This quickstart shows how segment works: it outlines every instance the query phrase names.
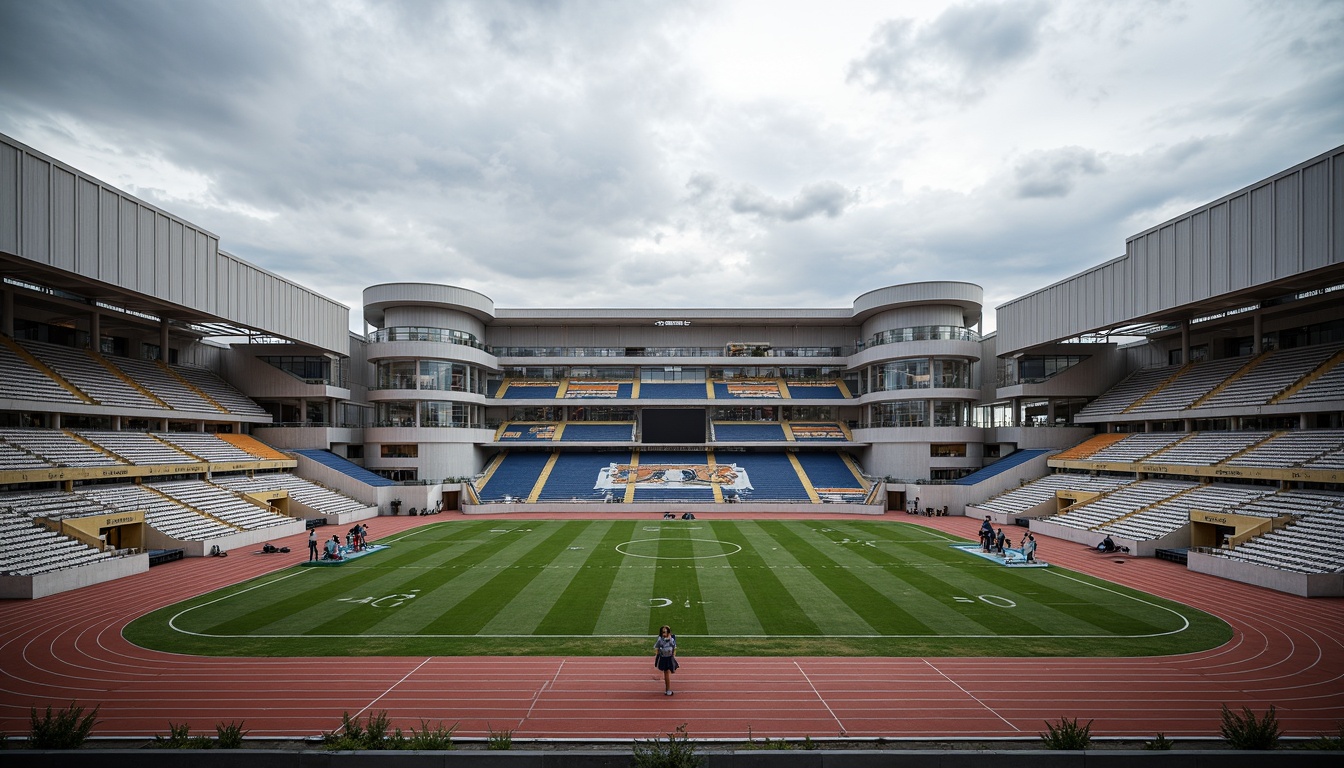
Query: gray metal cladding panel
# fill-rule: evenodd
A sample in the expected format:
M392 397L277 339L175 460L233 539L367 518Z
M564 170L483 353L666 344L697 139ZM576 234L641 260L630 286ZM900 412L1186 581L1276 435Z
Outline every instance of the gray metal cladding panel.
M1323 161L1302 170L1302 224L1301 267L1304 272L1329 265L1330 162Z
M212 257L209 240L203 233L195 232L195 257L196 261L194 299L192 306L206 308L211 302L207 299L210 289L210 277L209 263Z
M119 207L117 257L119 278L117 284L134 290L138 289L137 282L138 276L136 259L137 251L137 230L138 206L135 201L122 198Z
M154 269L153 282L155 294L159 296L168 296L170 292L170 255L172 251L172 236L176 230L171 219L159 214L156 218L155 231L155 246L153 258Z
M21 155L17 149L0 143L0 250L17 255L19 228L18 219L20 207L19 200L19 164Z
M1187 303L1193 299L1193 280L1192 229L1194 224L1190 219L1177 221L1174 230L1173 291L1172 302L1179 304Z
M118 284L117 261L119 196L113 191L103 188L99 195L99 223L97 231L98 242L96 267L89 276L114 284Z
M23 165L20 248L19 256L42 263L49 263L49 245L48 236L50 224L50 201L49 163L31 156L25 156Z
M77 206L76 195L76 177L64 169L54 168L52 176L52 220L50 264L61 269L73 271L76 259Z
M1210 237L1211 215L1210 211L1203 211L1193 216L1191 231L1191 297L1210 295L1211 286Z
M1216 295L1227 292L1230 288L1231 261L1230 206L1228 202L1209 208L1209 237L1210 241L1209 266L1209 295Z
M1274 276L1296 275L1302 268L1302 200L1301 173L1274 183Z
M1251 220L1250 285L1272 280L1274 276L1274 197L1272 186L1266 186L1251 191Z
M156 234L156 212L152 209L143 206L138 212L137 243L135 260L137 264L137 279L136 286L138 290L152 295L156 293L155 276L155 251L158 241Z
M1333 244L1330 260L1332 264L1344 263L1344 153L1333 158L1332 189L1332 211L1331 220L1335 225L1326 227L1333 233Z
M177 303L182 303L182 270L181 265L183 260L185 228L180 222L172 221L168 237L169 248L168 253L168 267L165 271L166 290L161 294L170 301Z
M1250 217L1248 196L1242 195L1230 200L1229 243L1229 251L1228 290L1241 290L1249 285L1251 243L1250 242Z
M85 179L80 179L77 188L78 221L76 236L76 261L73 270L79 274L86 276L96 276L98 268L100 206L101 192L97 185Z
M1160 247L1158 263L1159 281L1159 307L1172 306L1176 300L1177 259L1176 248L1176 226L1168 226L1160 230Z

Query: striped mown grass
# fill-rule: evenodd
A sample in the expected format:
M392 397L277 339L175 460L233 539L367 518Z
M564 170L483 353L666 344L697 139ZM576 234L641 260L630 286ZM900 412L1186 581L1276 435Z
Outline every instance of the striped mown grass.
M388 543L390 548L332 568L295 567L149 614L127 627L127 637L138 644L167 651L212 655L284 656L312 653L363 655L617 655L645 653L659 624L671 624L685 648L697 655L1013 655L1114 656L1182 653L1216 646L1230 638L1230 627L1206 613L1060 568L1012 569L953 548L962 541L922 527L883 521L753 521L467 520L417 528Z

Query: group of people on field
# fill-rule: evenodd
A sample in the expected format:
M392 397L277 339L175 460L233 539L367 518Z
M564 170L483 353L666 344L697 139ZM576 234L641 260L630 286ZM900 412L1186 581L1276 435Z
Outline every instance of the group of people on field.
M324 560L335 561L344 559L344 553L362 551L367 545L366 539L368 527L361 523L357 523L346 533L346 543L343 549L338 535L334 534L319 547L318 537L315 529L309 529L308 545L310 562Z
M1011 540L1006 537L1001 527L996 530L991 521L991 517L986 515L981 525L979 535L982 552L1005 556L1006 550L1011 549ZM1020 550L1025 562L1035 562L1036 542L1033 534L1027 531L1022 540Z

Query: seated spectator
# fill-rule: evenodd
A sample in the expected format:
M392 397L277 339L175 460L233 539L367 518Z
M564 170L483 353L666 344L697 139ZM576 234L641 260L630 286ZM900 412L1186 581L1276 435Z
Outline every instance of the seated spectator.
M333 534L332 538L325 543L323 559L332 560L342 560L340 543L337 536Z

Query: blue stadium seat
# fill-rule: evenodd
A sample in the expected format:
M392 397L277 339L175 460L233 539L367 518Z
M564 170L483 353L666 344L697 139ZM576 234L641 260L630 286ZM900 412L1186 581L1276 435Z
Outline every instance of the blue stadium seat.
M848 399L838 384L834 383L822 384L802 384L790 382L786 384L792 399Z
M776 442L787 441L782 424L774 423L733 422L714 422L714 433L716 442Z
M1018 451L994 463L955 481L955 485L974 485L987 479L1010 469L1048 452L1044 449L1029 449Z
M810 497L786 453L750 453L724 457L721 463L736 463L746 470L752 489L749 493L742 494L745 501L789 500L810 501Z
M299 449L292 452L314 460L321 464L344 474L370 486L379 487L395 485L392 481L355 464L346 459L326 450L316 449Z
M511 422L506 425L499 438L499 442L526 442L549 441L553 440L557 424L551 422Z
M539 501L564 501L573 499L588 500L601 500L607 491L595 489L600 471L612 463L627 464L631 461L631 452L602 452L598 453L562 453L556 461L538 498ZM624 491L611 491L618 501L623 499Z
M483 487L477 489L482 501L498 501L507 496L516 499L525 499L529 496L550 456L550 452L526 452L510 451L505 455L500 464Z
M705 383L642 383L640 389L639 399L672 399L707 400Z
M556 399L559 388L559 383L541 383L537 384L525 383L510 383L501 395L497 395L502 399Z
M828 451L818 453L800 452L796 455L815 491L824 496L829 493L840 495L846 501L861 499L867 493L860 479L856 477L840 453Z
M561 435L561 442L631 442L634 438L634 422L610 423L598 423L568 422Z

